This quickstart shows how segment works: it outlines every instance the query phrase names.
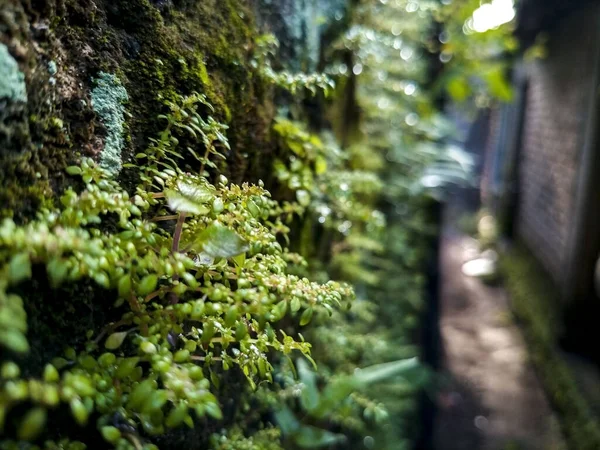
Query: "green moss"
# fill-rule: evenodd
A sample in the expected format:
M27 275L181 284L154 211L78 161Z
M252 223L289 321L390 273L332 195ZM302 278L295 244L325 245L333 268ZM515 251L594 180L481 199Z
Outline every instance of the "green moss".
M568 365L561 357L557 347L557 341L560 331L559 301L555 290L547 275L541 271L537 263L523 247L518 247L503 257L502 266L511 300L511 305L517 318L521 324L530 350L532 360L553 406L557 410L569 447L578 450L590 450L600 448L600 427L586 400L582 395Z
M103 150L100 157L100 162L101 166L114 176L118 174L121 169L121 155L124 144L123 136L125 119L124 118L125 109L124 104L129 98L125 89L115 75L101 72L95 82L96 85L91 94L94 111L100 116L102 122L107 129L107 133Z

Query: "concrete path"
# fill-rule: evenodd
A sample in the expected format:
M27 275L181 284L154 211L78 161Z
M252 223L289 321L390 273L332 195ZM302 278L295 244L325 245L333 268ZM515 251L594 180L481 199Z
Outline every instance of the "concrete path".
M476 241L446 226L443 234L440 261L441 278L440 307L440 328L442 344L442 356L441 367L442 389L437 399L438 408L434 428L434 449L439 450L564 450L564 445L556 419L549 406L538 380L528 359L526 348L520 331L512 322L505 291L500 287L487 286L477 279L464 276L461 271L462 264L477 255Z

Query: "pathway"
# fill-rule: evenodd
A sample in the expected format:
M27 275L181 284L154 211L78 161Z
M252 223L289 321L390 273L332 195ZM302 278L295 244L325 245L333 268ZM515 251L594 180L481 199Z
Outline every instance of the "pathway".
M476 241L446 225L443 234L440 255L440 329L442 344L441 374L443 387L437 399L438 408L434 428L434 449L439 450L563 450L564 446L556 419L551 411L538 380L528 360L525 344L519 330L512 322L505 291L500 287L487 286L477 279L464 276L460 270L463 263L476 255Z

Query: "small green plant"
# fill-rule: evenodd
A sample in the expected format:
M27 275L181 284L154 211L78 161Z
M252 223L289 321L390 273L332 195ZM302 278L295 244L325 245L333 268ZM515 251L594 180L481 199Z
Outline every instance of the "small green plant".
M256 49L255 59L253 65L264 79L276 86L287 91L293 95L297 95L302 92L307 91L314 96L321 90L326 96L330 95L335 87L335 83L331 78L324 74L320 73L307 74L303 73L293 73L286 71L275 71L272 66L272 60L278 54L279 43L274 35L268 34L257 38L255 43Z
M223 125L197 119L195 105L206 101L198 95L182 99L180 105L168 104L172 112L164 117L167 127L140 158L149 161L138 168L142 177L132 197L101 168L87 158L67 172L82 179L86 187L80 194L69 188L60 199L61 209L39 211L38 219L20 227L8 218L0 225L1 269L0 309L3 326L0 345L15 353L28 353L27 320L21 299L13 290L32 276L32 267L44 266L52 288L88 280L107 292L107 296L122 313L120 318L99 330L89 330L86 344L51 360L39 376L20 378L17 361L4 361L0 391L0 423L16 420L10 413L20 404L34 405L19 420L17 439L32 440L43 434L48 411L67 403L75 423L83 427L93 415L102 438L120 448L156 448L143 436L154 436L205 417L218 420L223 417L217 396L222 371L239 370L254 389L259 381L272 381L273 355L299 352L309 358L310 344L300 336L290 336L276 324L286 317L304 327L316 313L341 306L353 298L351 287L330 281L322 285L287 273L290 257L278 242L275 234L282 233L279 216L281 209L261 185L232 185L222 176L212 185L203 175L219 145L227 147ZM206 148L204 156L197 158L197 174L183 171L170 157L185 159L186 153L177 152L176 128L201 141ZM116 230L111 232L105 223L116 219ZM114 425L115 413L127 431ZM187 152L196 158L197 152L189 146ZM172 229L158 225L174 221Z
M332 379L321 392L317 386L317 376L304 361L298 360L296 366L298 377L298 383L293 377L288 381L289 387L280 394L285 398L299 398L303 419L299 419L285 403L279 406L275 413L275 419L282 432L284 439L290 444L285 448L319 448L343 442L348 438L344 435L331 432L309 423L340 419L340 415L348 415L342 411L349 408L358 407L367 419L374 418L376 422L382 422L388 417L384 407L358 395L357 391L365 390L374 384L395 377L402 377L406 383L414 383L415 375L419 372L417 363L415 359L409 359L381 364L357 370L352 374Z

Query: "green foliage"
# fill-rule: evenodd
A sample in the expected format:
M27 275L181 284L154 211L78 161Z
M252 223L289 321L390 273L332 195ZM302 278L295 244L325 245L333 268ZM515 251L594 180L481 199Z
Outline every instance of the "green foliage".
M492 100L511 101L513 94L509 79L510 57L519 48L516 39L512 34L514 24L510 22L485 31L475 31L473 13L486 2L470 1L453 2L439 8L436 12L436 19L440 24L442 31L438 38L439 44L435 44L445 68L438 80L438 88L444 88L454 101L461 103L469 99L474 100L476 107L486 107Z
M0 422L11 439L36 439L35 443L4 440L6 448L86 448L84 443L60 439L73 427L85 427L84 437L123 449L152 449L192 427L203 444L215 449L348 448L408 448L416 433L417 395L428 375L414 366L420 352L414 340L424 306L424 267L435 231L428 190L421 189L424 172L434 161L442 165L451 162L441 143L452 131L436 112L427 88L429 33L440 6L436 2L368 1L356 5L350 30L330 49L345 56L321 74L290 73L276 63L277 42L269 35L254 40L234 2L219 2L201 34L192 21L211 7L197 1L190 19L174 7L166 21L147 1L134 25L156 39L137 70L126 71L131 99L131 124L150 144L123 166L123 186L114 180L115 167L85 159L67 169L71 182L55 205L45 206L28 224L5 220L0 226L0 342L5 354L0 372ZM70 310L87 300L75 290L89 293L105 316L91 330L77 330L63 353L44 348L38 366L28 364L29 343L39 341L30 319L49 294L64 295L61 305ZM325 95L309 101L320 103L334 91L333 75L340 79L339 87L357 86L351 95L361 109L360 124L344 147L329 132L308 127L303 102L323 90ZM92 95L112 101L110 116L99 113L114 143L121 144L126 93L114 76L102 74ZM261 161L269 189L252 173L255 183L232 183L224 176L247 150L275 157ZM257 118L248 92L261 89L273 84L287 103L273 124L269 113ZM213 45L199 56L174 47L170 33ZM46 274L49 288L34 299L25 287ZM43 424L65 410L71 415L53 430ZM224 19L237 25L234 43L220 28ZM454 90L466 98L466 80L458 80ZM162 102L166 113L158 116L148 106ZM497 82L502 70L490 68L489 81ZM261 127L272 127L273 142L268 142ZM148 95L157 97L141 106L135 102ZM224 82L222 72L236 82Z
M200 175L193 175L168 162L178 142L170 130L178 128L199 139L209 150L215 141L227 142L210 121L186 125L187 118L194 122L194 114L178 116L185 109L171 105L171 115L165 116L168 126L143 156L150 163L140 167L141 180L132 197L90 160L84 159L81 165L69 168L70 173L83 179L86 187L80 194L69 188L61 198L61 210L41 210L36 220L20 227L8 218L0 227L3 313L7 317L1 344L14 352L27 352L26 318L20 297L10 291L31 276L31 265L44 266L52 287L89 280L111 294L106 298L123 311L120 319L87 334L88 341L77 353L70 349L47 366L43 376L13 381L14 363L4 370L11 378L2 382L2 416L25 401L37 406L20 421L18 438L29 441L42 431L46 411L67 403L76 424L85 425L93 414L102 436L120 448L139 448L143 439L139 433L152 436L205 417L220 421L222 414L216 395L220 384L219 373L238 369L253 389L262 380L272 381L273 357L278 353L286 355L296 351L309 356L310 344L287 334L275 324L284 318L305 325L309 314L341 306L354 296L350 287L329 281L324 286L288 273L287 256L275 236L281 232L280 219L281 208L262 187L248 184L232 185L222 176L216 186ZM110 427L115 412L133 431L120 437ZM118 228L111 232L105 223L115 216ZM157 224L169 221L177 222L171 232ZM181 105L194 105L194 101L184 98ZM199 160L201 174L207 161ZM205 159L214 153L207 149Z
M275 71L272 66L272 61L277 54L279 46L279 43L273 35L268 34L260 36L255 40L256 54L253 66L258 69L260 76L272 84L287 91L293 95L298 95L306 91L313 96L322 91L326 96L330 95L335 87L334 81L326 75L321 73L306 74L302 73L291 73L285 70L279 71Z

